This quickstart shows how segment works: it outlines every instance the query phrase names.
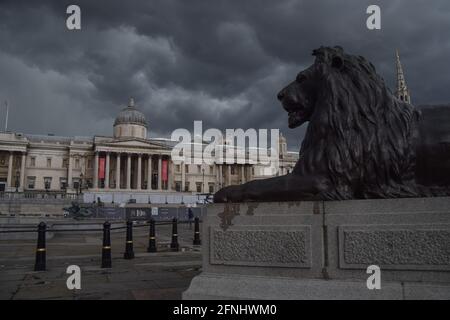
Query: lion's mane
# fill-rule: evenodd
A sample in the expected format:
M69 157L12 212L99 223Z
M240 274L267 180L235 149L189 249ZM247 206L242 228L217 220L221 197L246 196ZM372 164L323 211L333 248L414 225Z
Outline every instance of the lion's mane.
M340 47L330 48L323 47L314 51L316 72L320 73L321 82L315 106L300 152L300 158L293 174L323 176L328 182L329 188L320 195L324 199L383 198L419 196L414 181L415 152L414 142L417 132L417 124L420 114L414 106L395 98L376 71L373 65L363 57L345 54ZM332 67L332 59L338 55L344 62L340 68Z

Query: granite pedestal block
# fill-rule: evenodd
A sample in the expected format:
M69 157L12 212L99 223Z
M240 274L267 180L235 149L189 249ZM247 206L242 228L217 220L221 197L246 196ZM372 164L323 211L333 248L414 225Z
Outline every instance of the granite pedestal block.
M203 225L203 264L202 273L193 279L189 288L183 295L183 299L450 299L450 197L428 198L302 202L215 204L208 206ZM369 276L366 271L369 265L378 265L381 271L381 289L368 290L366 283Z

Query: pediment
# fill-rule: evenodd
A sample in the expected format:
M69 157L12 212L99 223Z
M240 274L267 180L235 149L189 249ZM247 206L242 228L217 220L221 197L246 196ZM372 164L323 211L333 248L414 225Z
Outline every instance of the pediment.
M118 140L103 141L96 143L96 149L110 148L119 149L135 149L133 148L142 149L166 150L170 150L170 148L166 145L151 141L134 139L121 139Z

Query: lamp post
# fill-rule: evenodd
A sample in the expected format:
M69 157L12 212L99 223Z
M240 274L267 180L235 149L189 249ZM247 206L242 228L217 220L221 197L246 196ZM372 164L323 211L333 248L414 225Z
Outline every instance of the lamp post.
M80 177L79 188L79 195L83 194L82 193L82 187L83 179L83 175L84 174L80 173Z

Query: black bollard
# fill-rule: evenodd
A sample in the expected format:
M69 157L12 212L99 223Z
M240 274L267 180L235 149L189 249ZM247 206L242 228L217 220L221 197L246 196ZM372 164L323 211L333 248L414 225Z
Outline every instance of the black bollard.
M200 233L199 228L199 218L197 217L195 217L195 221L194 236L193 245L201 245Z
M46 224L42 221L38 226L38 239L36 253L35 265L34 270L37 271L45 271L46 269Z
M126 244L125 248L124 259L132 259L134 258L133 243L132 229L133 223L131 220L128 220L126 224L127 225L126 234Z
M147 250L147 252L157 252L156 242L155 237L155 222L153 218L150 218L150 222L149 237L149 244Z
M179 251L178 237L177 230L177 218L173 218L172 223L172 241L170 245L171 250L174 251Z
M101 268L110 268L112 267L111 256L111 251L110 230L110 224L107 220L103 225L103 240L102 255L102 259Z

